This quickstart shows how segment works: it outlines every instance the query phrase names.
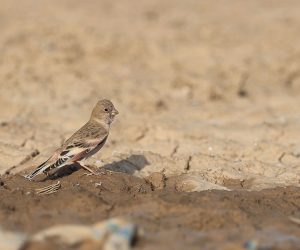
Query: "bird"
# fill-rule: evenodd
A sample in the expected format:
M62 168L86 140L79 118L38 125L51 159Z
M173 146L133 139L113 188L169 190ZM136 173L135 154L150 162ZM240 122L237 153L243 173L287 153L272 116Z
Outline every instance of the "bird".
M99 151L104 145L108 137L111 124L114 120L115 116L119 114L118 110L116 109L111 101L106 99L103 99L98 101L92 111L89 121L84 125L62 144L62 146L56 150L50 158L37 167L32 172L24 177L30 181L40 174L44 174L48 177L58 172L63 167L77 163L82 167L94 174L96 173L88 167L80 163L80 161L88 158Z

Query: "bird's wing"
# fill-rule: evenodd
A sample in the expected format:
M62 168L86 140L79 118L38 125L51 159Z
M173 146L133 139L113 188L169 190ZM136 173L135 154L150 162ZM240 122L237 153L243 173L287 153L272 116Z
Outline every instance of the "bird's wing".
M65 147L63 151L61 152L57 161L56 162L58 166L62 164L67 161L71 161L73 162L78 161L82 159L94 149L99 145L103 143L104 144L107 138L107 134L106 136L99 138L88 139L77 141L75 141Z
M86 157L92 151L97 147L104 144L106 140L108 135L107 134L103 137L99 138L86 139L78 141L74 141L70 144L66 146L62 152L59 155L58 159L52 164L49 167L46 171L47 172L52 169L58 169L64 166L65 165L79 161Z
M26 176L27 179L32 180L36 176L42 173L46 173L53 169L57 169L57 170L66 165L68 165L87 157L91 153L97 151L96 148L101 148L104 144L108 136L108 131L103 129L96 129L90 124L86 124L71 137L67 140L65 144L59 149L45 162L36 168L33 172Z
M71 144L67 145L64 149L60 149L55 152L53 156L49 158L49 159L39 166L32 172L25 177L30 180L31 180L38 175L42 173L46 173L54 169L58 170L59 169L66 165L79 161L84 158L92 151L97 147L104 144L108 136L98 139L87 139L83 141L75 141Z
M32 180L33 178L41 173L43 173L45 169L54 162L56 162L59 157L61 151L62 151L61 147L60 149L56 150L52 156L47 160L41 164L37 167L36 167L34 171L33 171L24 177L28 178L26 179Z

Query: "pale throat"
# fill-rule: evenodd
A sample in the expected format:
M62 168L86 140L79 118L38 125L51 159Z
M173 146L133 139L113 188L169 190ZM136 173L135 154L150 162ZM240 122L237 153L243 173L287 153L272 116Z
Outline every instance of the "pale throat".
M105 119L101 118L95 118L94 116L93 120L98 123L102 125L104 128L109 129L111 124L111 120L108 118Z

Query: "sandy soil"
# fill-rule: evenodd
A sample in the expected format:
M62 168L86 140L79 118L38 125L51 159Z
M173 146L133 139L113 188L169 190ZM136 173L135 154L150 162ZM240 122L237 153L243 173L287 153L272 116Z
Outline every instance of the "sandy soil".
M179 192L176 187L176 178L170 178L166 180L158 174L153 174L146 180L122 173L107 174L100 176L85 176L83 169L61 179L62 188L56 193L51 195L37 195L35 190L50 184L54 181L38 182L28 182L21 176L8 176L4 178L0 195L1 202L0 209L0 220L3 227L12 231L19 231L33 233L56 224L90 224L107 218L125 216L139 225L143 230L139 237L135 248L140 249L200 249L229 249L246 249L247 242L255 242L259 248L254 249L299 249L300 243L300 235L299 224L293 222L292 218L297 218L300 214L299 208L300 204L299 188L294 187L270 189L258 192L249 192L244 190L226 191ZM54 242L36 246L32 244L27 246L25 250L42 249L54 249Z
M131 215L140 226L145 228L145 233L136 246L147 250L158 246L168 249L169 239L177 238L192 249L201 246L208 249L242 246L242 242L261 235L276 249L289 249L286 244L283 248L275 239L299 236L299 226L289 220L289 216L299 217L300 157L300 33L300 2L295 0L213 1L180 0L66 1L21 1L1 0L0 5L0 170L2 184L0 188L0 210L1 226L33 232L58 221L87 223L117 215ZM27 172L47 158L65 139L86 122L93 106L101 98L112 99L120 113L113 126L107 144L89 163L97 167L103 167L118 173L98 177L108 190L98 190L94 188L95 177L80 178L81 170L61 179L63 187L58 193L42 198L24 191L46 183L26 183L18 174ZM63 199L74 201L66 216ZM32 221L35 212L42 214L46 215ZM46 203L56 212L45 212ZM83 203L91 204L85 212ZM298 245L292 241L291 249ZM73 186L79 182L81 188Z

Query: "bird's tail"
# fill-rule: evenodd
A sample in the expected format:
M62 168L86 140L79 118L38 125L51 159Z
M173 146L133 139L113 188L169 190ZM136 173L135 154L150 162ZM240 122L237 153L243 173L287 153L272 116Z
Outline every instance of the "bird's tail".
M49 167L47 163L48 163L48 160L46 161L40 165L33 171L24 177L27 178L29 180L31 180L38 175L44 172Z

